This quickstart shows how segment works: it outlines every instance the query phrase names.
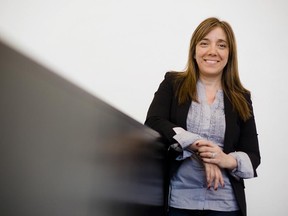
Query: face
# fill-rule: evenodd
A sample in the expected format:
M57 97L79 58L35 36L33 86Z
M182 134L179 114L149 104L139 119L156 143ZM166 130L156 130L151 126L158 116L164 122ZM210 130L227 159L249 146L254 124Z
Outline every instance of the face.
M225 33L222 28L216 27L207 34L196 46L195 58L199 68L200 76L215 77L221 77L223 70L226 65L228 60L229 50L227 38Z

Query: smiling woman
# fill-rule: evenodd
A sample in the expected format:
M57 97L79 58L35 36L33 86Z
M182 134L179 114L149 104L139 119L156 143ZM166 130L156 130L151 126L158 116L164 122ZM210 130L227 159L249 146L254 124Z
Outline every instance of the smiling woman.
M246 216L246 205L243 179L257 177L256 169L260 163L260 157L257 134L251 100L249 91L242 86L238 73L237 55L235 38L231 27L227 22L214 18L207 18L197 27L192 36L190 44L189 57L186 70L182 72L168 72L159 87L149 108L145 124L159 132L166 141L169 155L171 155L170 166L169 186L167 198L167 208L169 216L199 215L214 216Z

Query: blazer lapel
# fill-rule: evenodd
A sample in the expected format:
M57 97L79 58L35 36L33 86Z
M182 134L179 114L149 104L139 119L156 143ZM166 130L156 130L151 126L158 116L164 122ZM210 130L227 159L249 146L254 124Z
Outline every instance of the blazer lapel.
M191 101L187 101L189 102L186 102L178 107L176 115L176 118L178 122L177 121L178 125L179 125L186 130L187 128L187 117L188 113L191 103Z
M232 104L227 96L225 94L224 99L224 109L225 115L226 127L224 141L224 152L227 153L234 151L235 151L235 139L236 141L238 136L237 133L237 128L238 124L237 122L238 118L238 114L237 113L233 108Z

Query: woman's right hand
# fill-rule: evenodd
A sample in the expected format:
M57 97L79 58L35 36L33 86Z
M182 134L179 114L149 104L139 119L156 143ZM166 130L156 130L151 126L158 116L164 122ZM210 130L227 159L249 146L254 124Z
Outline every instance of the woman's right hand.
M213 186L214 190L217 190L219 186L219 183L223 188L224 186L224 182L221 170L218 166L214 164L206 163L204 162L205 171L207 184L207 188L209 189ZM214 186L212 185L214 184Z

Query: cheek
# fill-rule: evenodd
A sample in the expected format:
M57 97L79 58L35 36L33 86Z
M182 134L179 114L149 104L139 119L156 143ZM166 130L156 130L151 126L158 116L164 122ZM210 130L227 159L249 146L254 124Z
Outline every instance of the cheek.
M201 61L201 60L203 56L203 52L200 51L196 49L196 51L194 55L194 60L195 58L197 62Z
M197 65L201 64L202 60L202 58L197 55L196 54L194 58L197 64Z
M221 58L225 61L225 66L227 64L229 56L229 54L230 53L226 52L221 54Z

